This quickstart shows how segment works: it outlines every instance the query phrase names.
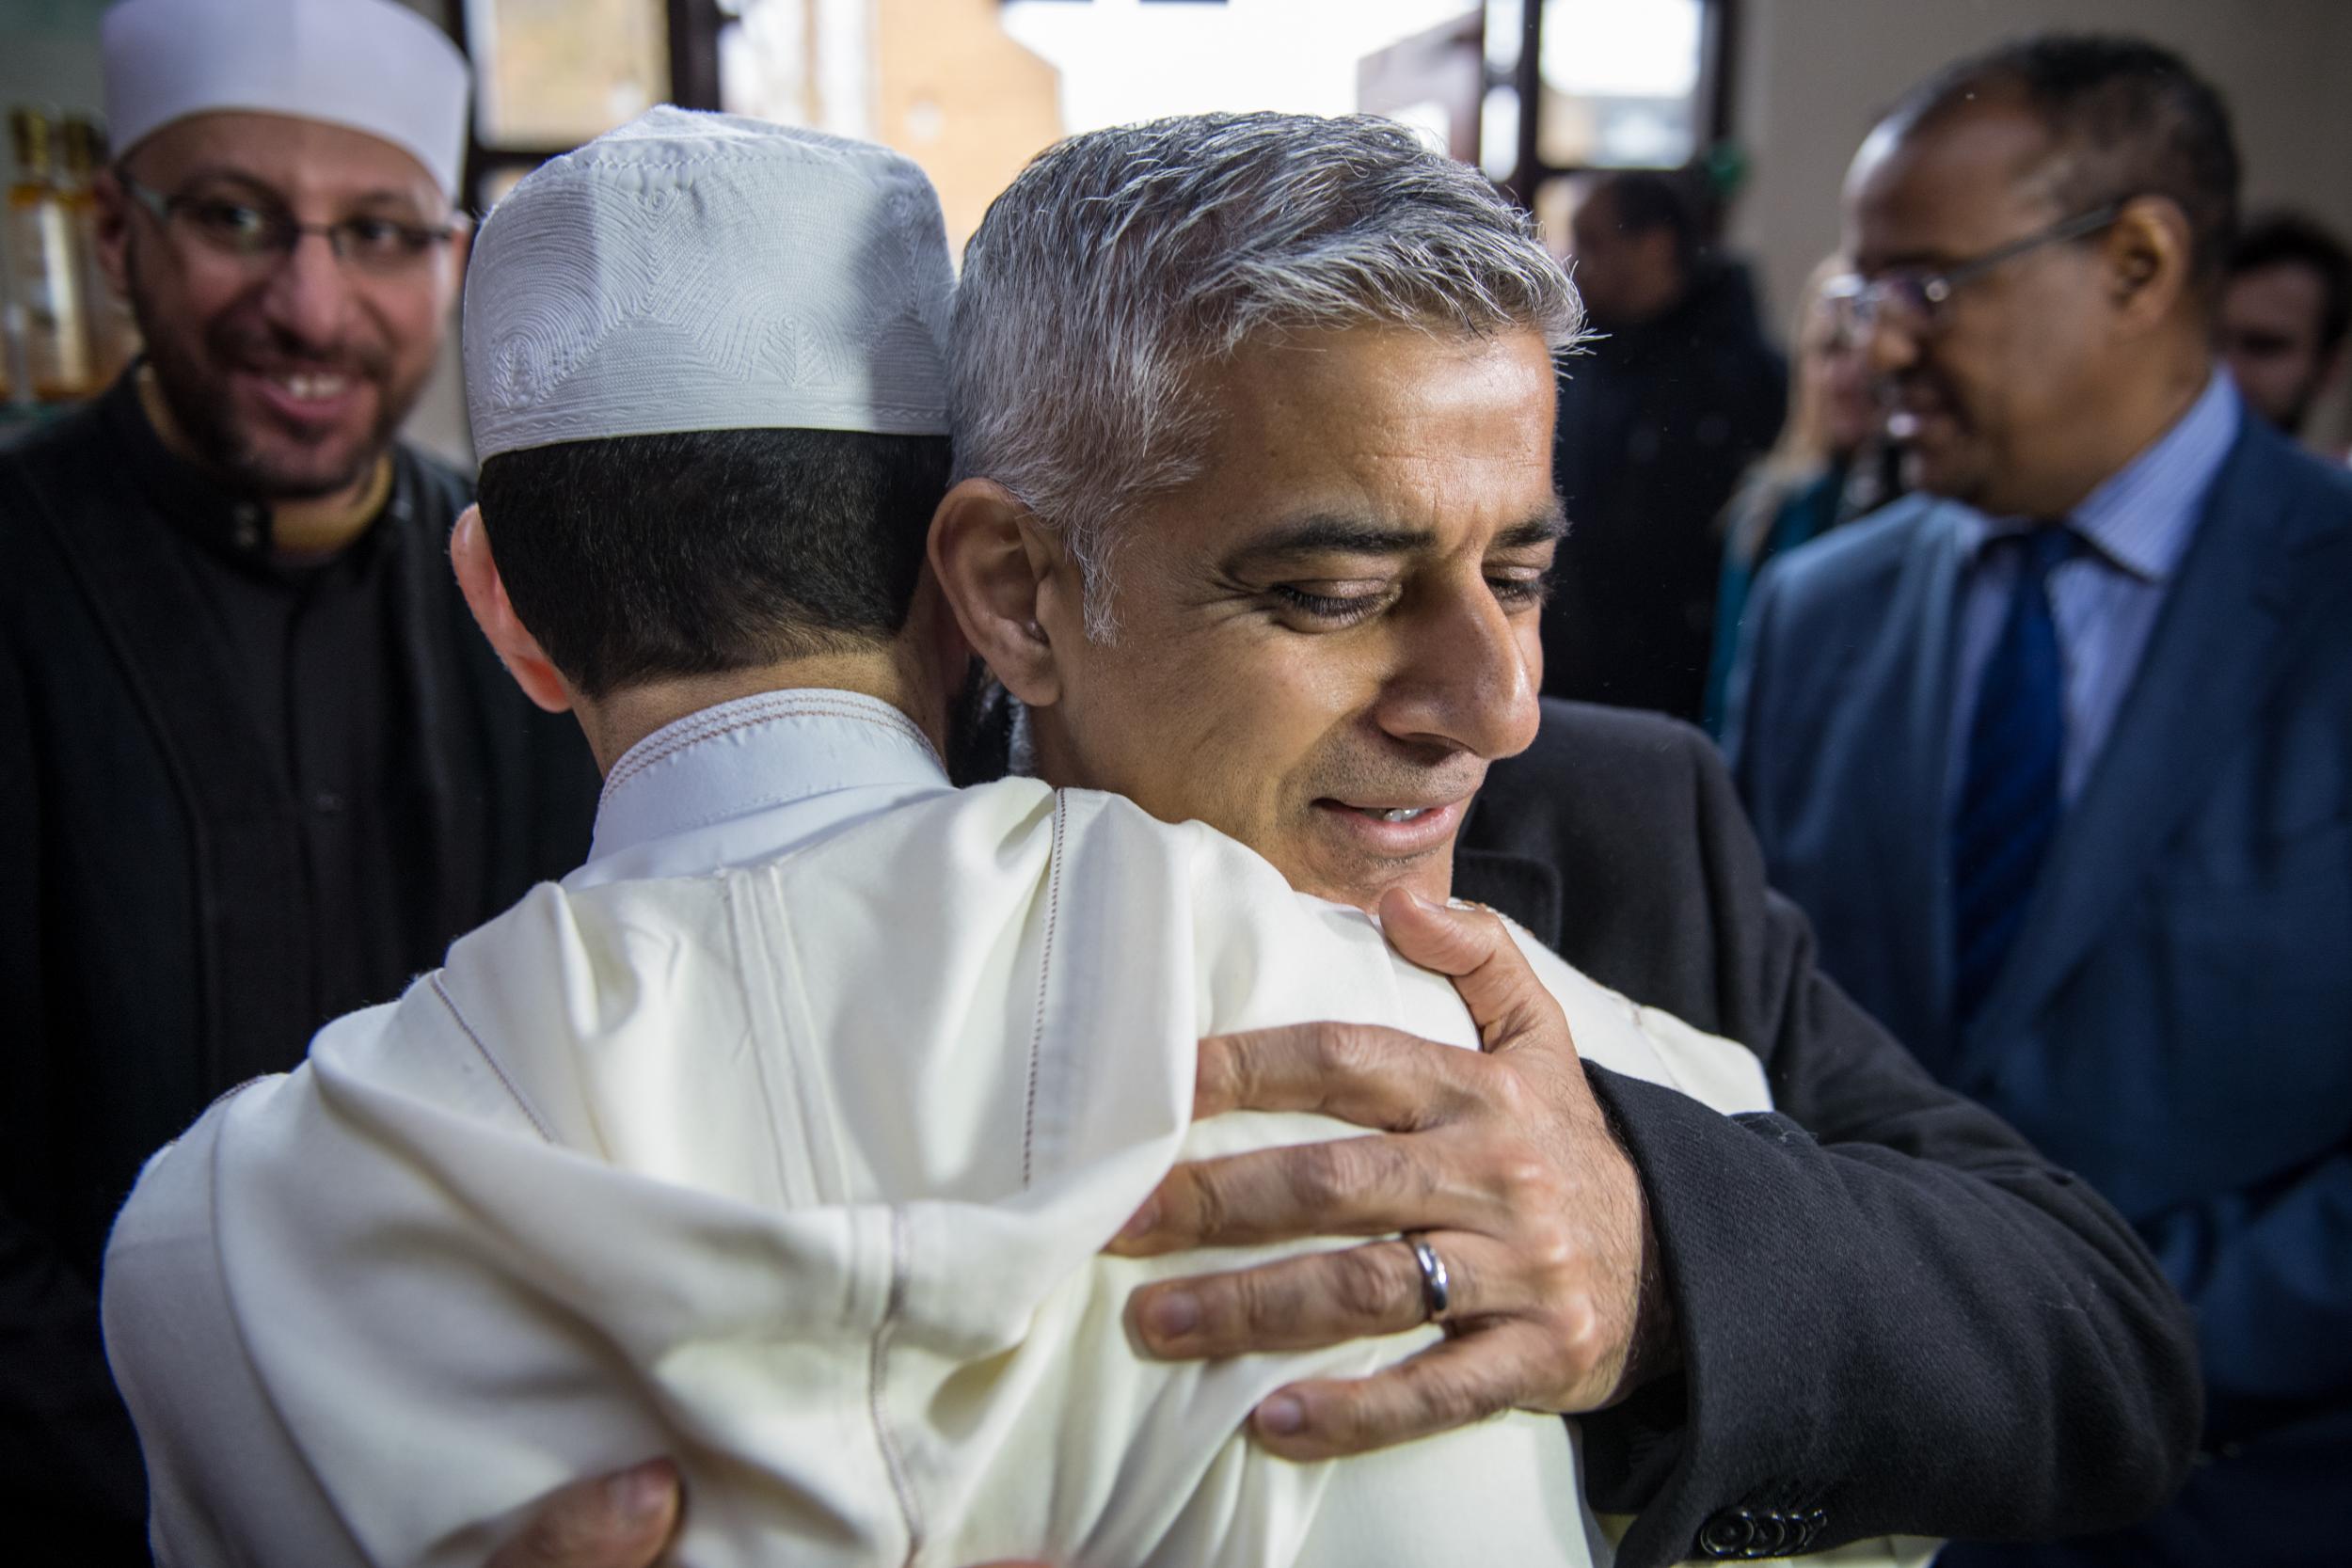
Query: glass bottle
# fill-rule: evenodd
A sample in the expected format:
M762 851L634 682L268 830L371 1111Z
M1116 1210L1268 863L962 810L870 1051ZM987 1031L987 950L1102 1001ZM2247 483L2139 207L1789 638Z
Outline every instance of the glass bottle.
M82 397L92 389L81 278L72 240L72 214L57 183L52 143L53 120L41 110L21 106L10 114L18 164L18 178L8 193L6 241L22 315L25 374L35 398L45 403Z

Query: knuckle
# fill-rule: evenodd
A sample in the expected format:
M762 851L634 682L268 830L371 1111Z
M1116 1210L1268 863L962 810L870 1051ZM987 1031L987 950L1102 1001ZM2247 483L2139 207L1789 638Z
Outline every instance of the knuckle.
M1354 1248L1329 1255L1327 1265L1331 1275L1331 1296L1335 1306L1348 1319L1358 1323L1383 1324L1394 1320L1403 1284L1390 1256L1392 1246L1383 1245Z
M1357 1076L1375 1069L1382 1055L1380 1037L1375 1027L1359 1023L1332 1022L1315 1025L1316 1065L1326 1072Z
M1476 1084L1476 1093L1487 1116L1512 1130L1536 1125L1545 1112L1540 1097L1515 1062L1487 1054L1476 1058L1486 1069Z
M1257 1344L1270 1335L1281 1335L1295 1331L1302 1295L1290 1273L1278 1267L1249 1271L1229 1277L1227 1290L1208 1294L1204 1320L1216 1343L1235 1347Z
M1566 1202L1565 1183L1555 1164L1531 1146L1514 1143L1497 1152L1491 1181L1496 1199L1516 1222L1530 1224L1559 1217Z
M1581 1377L1602 1365L1610 1354L1609 1336L1605 1333L1602 1316L1589 1297L1578 1294L1556 1309L1554 1315L1558 1327L1556 1341L1571 1376Z
M1368 1180L1367 1155L1359 1147L1365 1139L1350 1138L1302 1146L1295 1151L1295 1184L1298 1199L1311 1212L1321 1213L1344 1206L1363 1189Z
M1177 1167L1165 1181L1162 1190L1163 1214L1179 1229L1197 1237L1215 1237L1224 1233L1232 1207L1225 1190L1226 1175L1216 1165Z
M1572 1273L1581 1253L1575 1227L1561 1212L1548 1212L1521 1213L1519 1230L1514 1242L1514 1257L1532 1274L1543 1279L1558 1279Z
M1195 1094L1197 1101L1220 1106L1247 1103L1248 1085L1252 1082L1251 1047L1246 1037L1227 1037L1201 1040L1198 1048L1195 1062Z
M1473 930L1476 939L1490 955L1516 948L1499 913L1488 905L1479 904L1461 912Z

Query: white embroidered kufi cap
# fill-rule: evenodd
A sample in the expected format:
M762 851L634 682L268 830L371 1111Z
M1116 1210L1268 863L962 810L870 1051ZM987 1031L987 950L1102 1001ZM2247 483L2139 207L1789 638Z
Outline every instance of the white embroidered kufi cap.
M113 144L126 151L158 129L191 115L221 111L262 112L330 122L372 135L406 151L452 196L457 192L467 141L468 69L464 56L439 28L395 0L125 0L105 13L101 31L106 109Z
M946 435L946 353L953 281L939 203L930 182L911 160L876 145L750 119L662 106L526 176L481 226L467 276L463 336L466 380L476 451L484 459L510 451L609 437L726 429L792 428L909 435Z

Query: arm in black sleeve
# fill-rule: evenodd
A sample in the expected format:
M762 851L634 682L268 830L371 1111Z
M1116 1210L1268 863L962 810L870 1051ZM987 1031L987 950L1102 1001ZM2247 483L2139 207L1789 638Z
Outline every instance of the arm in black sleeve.
M2054 1536L2111 1526L2153 1511L2186 1473L2201 1400L2187 1313L2119 1215L2084 1185L2042 1158L2002 1120L1939 1085L1815 967L1804 917L1765 887L1760 856L1716 752L1695 731L1678 731L1713 965L1705 1025L1746 1041L1764 1060L1780 1115L1724 1118L1673 1093L1595 1069L1591 1076L1643 1178L1678 1322L1683 1369L1615 1409L1584 1418L1590 1495L1603 1511L1639 1513L1619 1560L1632 1566L1690 1556L1711 1517L1740 1507L1816 1518L1815 1546L1886 1532L1991 1539Z
M8 1021L0 1044L0 1497L14 1519L52 1522L74 1531L73 1561L97 1563L145 1560L141 1465L133 1428L107 1370L93 1282L83 1279L12 1199L33 1178L52 1130L42 1124L51 1031L44 996L38 774L25 696L14 650L0 650L0 1006Z

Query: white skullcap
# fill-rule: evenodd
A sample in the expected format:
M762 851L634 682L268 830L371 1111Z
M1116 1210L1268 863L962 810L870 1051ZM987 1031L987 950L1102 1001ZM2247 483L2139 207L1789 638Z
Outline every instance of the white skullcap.
M187 116L218 111L262 112L333 123L372 135L409 153L449 195L457 191L467 141L468 69L464 56L437 26L394 0L126 0L108 10L103 21L103 64L110 134L116 148L127 150L157 130Z
M740 118L660 107L526 176L483 224L466 277L463 342L469 413L478 454L617 436L727 429L791 428L914 435L946 434L945 354L953 287L939 199L913 162L877 145Z

